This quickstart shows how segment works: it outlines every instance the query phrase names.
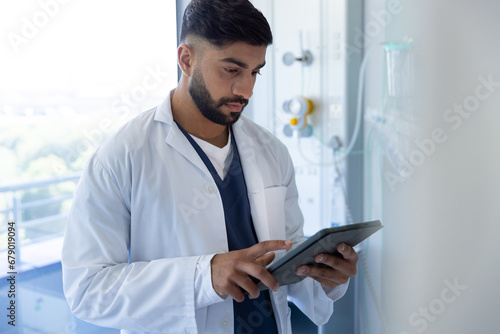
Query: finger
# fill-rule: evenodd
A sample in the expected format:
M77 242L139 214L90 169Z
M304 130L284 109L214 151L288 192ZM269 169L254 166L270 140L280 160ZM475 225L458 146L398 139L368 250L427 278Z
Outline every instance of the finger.
M228 286L225 294L228 295L238 302L242 302L243 301L245 297L244 292L235 284L231 284L233 285Z
M260 291L257 285L247 276L246 276L241 279L237 283L240 287L242 289L248 293L249 298L254 299L258 298L259 294L260 296Z
M351 260L343 259L339 257L334 255L323 254L319 254L314 258L317 263L323 264L336 270L343 273L348 276L354 276L357 272L356 264L358 260Z
M325 286L336 286L347 283L350 276L347 275L341 272L331 268L320 267L308 266L302 266L297 269L297 275L306 276L310 277L316 280L321 283Z
M348 278L339 280L334 280L323 278L324 277L308 276L317 281L324 287L334 288L340 285L347 283L349 280Z
M348 261L353 262L357 262L358 260L358 255L354 248L344 243L342 243L337 246L337 250L343 257L345 259Z
M279 284L277 280L263 267L253 263L245 262L247 263L242 263L238 269L259 280L266 286L271 290L276 292L279 288ZM254 284L256 283L251 282Z
M262 255L264 256L259 257L254 261L255 263L264 267L271 263L274 259L275 257L275 253L273 252L269 252L269 253Z
M292 242L288 240L268 240L259 243L249 248L248 249L249 255L255 259L271 251L280 250L287 250L292 246Z

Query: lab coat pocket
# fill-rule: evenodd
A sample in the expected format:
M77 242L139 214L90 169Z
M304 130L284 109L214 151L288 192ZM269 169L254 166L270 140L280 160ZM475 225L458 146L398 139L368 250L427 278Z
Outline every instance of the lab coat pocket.
M280 186L272 186L264 189L266 208L267 220L269 225L270 239L286 239L285 220L285 214L284 207L286 191L286 187Z

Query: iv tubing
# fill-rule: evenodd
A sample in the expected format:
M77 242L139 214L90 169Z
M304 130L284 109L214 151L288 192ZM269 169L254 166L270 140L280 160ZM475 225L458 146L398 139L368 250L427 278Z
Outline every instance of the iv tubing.
M377 48L371 48L365 55L363 59L360 67L359 76L358 87L357 102L356 117L354 129L346 149L341 152L343 155L339 157L340 160L345 158L353 149L357 139L358 138L362 120L362 102L364 90L364 78L368 61L371 55Z

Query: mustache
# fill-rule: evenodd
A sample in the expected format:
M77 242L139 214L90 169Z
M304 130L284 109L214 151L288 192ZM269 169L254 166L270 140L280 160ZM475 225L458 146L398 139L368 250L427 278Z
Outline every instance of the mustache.
M225 98L225 97L220 99L217 107L221 107L223 105L227 103L236 103L241 104L244 106L246 106L247 105L249 101L248 99L240 98Z

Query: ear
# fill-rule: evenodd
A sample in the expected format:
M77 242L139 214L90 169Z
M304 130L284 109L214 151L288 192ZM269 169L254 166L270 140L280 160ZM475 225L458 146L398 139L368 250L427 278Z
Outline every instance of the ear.
M181 69L185 76L189 77L192 75L194 68L196 58L195 55L193 48L192 48L187 45L183 43L178 47L177 53L179 65Z

